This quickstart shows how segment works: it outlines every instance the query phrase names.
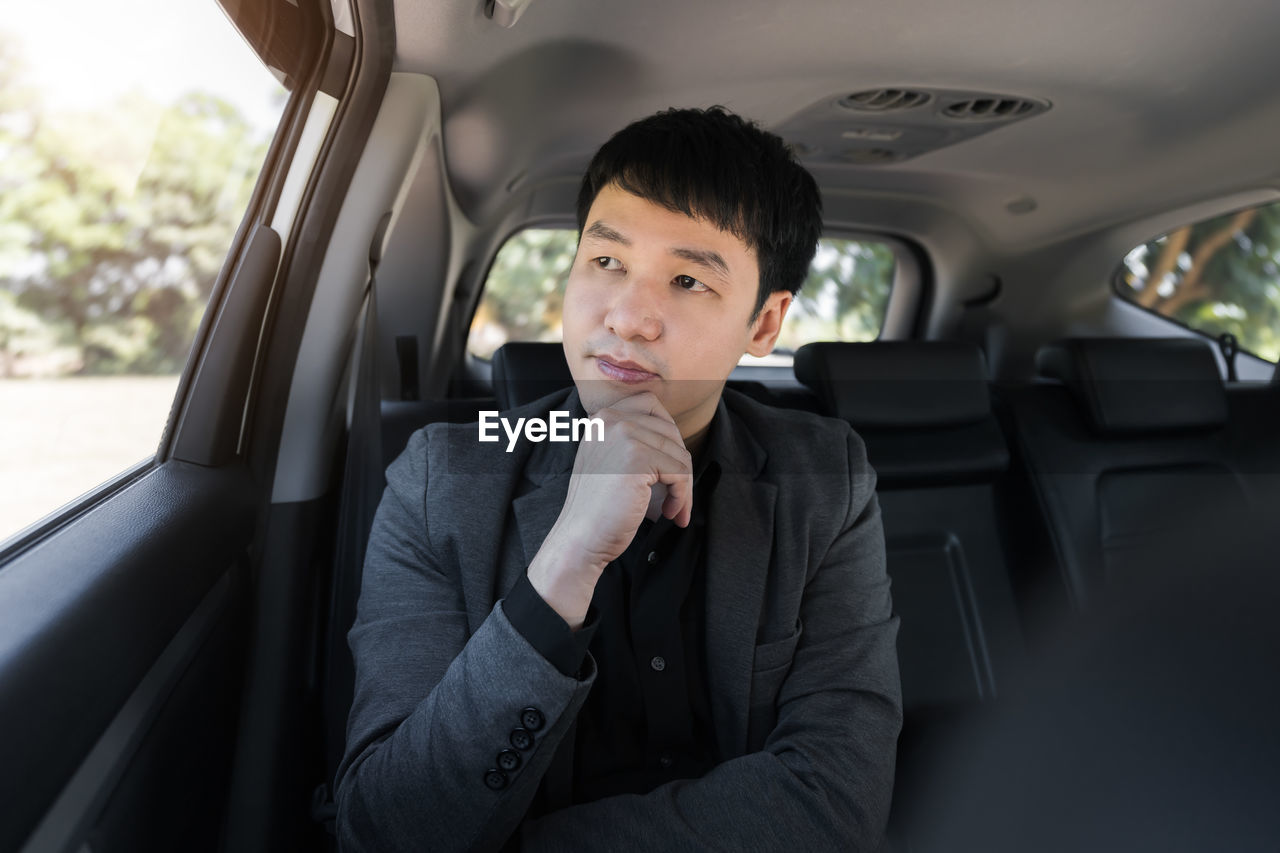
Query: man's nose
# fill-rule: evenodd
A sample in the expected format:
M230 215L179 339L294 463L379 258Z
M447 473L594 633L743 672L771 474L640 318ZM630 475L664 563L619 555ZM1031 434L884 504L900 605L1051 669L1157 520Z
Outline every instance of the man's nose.
M606 326L621 339L639 338L652 341L662 334L663 299L664 295L661 284L651 279L633 277L617 289L605 319Z

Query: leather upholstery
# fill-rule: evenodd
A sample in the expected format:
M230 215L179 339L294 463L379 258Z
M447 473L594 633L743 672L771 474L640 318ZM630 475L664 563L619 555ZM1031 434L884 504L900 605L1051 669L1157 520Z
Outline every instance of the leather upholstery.
M833 414L852 423L856 428L919 427L971 424L989 418L990 408L985 361L978 347L958 342L916 342L897 341L862 343L815 342L801 347L795 355L795 374L801 382L818 392Z
M826 342L803 345L796 353L795 376L818 394L831 414L851 423L867 443L869 457L883 485L955 483L985 479L1007 468L1009 461L1007 445L992 412L983 353L976 346L955 342L893 342L847 343Z
M1077 608L1088 608L1105 589L1114 585L1158 587L1159 579L1180 565L1211 571L1222 543L1249 526L1254 504L1222 426L1227 422L1226 396L1211 350L1200 341L1185 339L1068 339L1044 347L1036 360L1042 373L1062 381L1024 389L1011 395L1017 434L1029 476L1058 559L1070 599Z
M528 403L573 384L573 378L564 355L562 344L556 343L530 342L512 342L504 345L495 352L492 360L494 393L500 409L505 411Z
M1042 376L1061 381L1070 388L1088 414L1094 430L1106 434L1213 429L1222 426L1227 420L1226 395L1215 357L1206 342L1191 338L1137 339L1111 338L1069 338L1047 345L1037 353L1037 369Z
M910 809L931 770L931 761L967 709L1006 690L1023 662L1024 648L1005 556L994 483L1010 464L1007 444L992 411L983 354L976 346L950 342L826 342L805 345L796 352L795 375L824 401L825 413L847 419L865 441L883 511L889 574L892 579L895 609L903 619L898 639L905 717L900 744L892 835L896 837L912 820ZM910 847L903 837L894 846Z

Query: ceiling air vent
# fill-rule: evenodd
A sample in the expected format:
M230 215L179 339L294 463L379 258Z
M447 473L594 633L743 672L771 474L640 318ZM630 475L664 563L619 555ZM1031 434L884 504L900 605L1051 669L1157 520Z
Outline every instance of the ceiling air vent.
M1025 116L1042 109L1042 105L1026 99L1007 97L993 98L971 98L949 104L942 110L942 114L951 119L967 121L989 121L1008 120Z
M904 87L857 91L850 95L848 89L830 91L771 131L791 141L797 156L805 159L806 165L858 168L874 168L899 163L1000 130L1040 115L1053 108L1048 101L1028 96L968 89L934 89Z
M907 89L878 89L859 92L840 98L840 105L853 110L880 113L907 110L923 105L931 99L930 93Z

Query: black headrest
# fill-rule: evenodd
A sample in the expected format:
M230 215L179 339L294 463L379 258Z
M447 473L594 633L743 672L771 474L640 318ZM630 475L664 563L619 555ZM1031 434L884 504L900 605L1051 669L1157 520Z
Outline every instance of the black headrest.
M1069 338L1049 344L1037 351L1036 364L1039 375L1065 383L1087 410L1095 430L1105 433L1166 432L1210 429L1222 426L1227 420L1226 394L1216 360L1208 344L1193 338Z
M796 352L794 366L797 378L820 395L828 412L852 423L864 440L880 486L901 487L952 484L989 479L1008 468L1008 446L992 412L983 354L976 346L957 342L921 342L887 341L867 343L821 343L804 345Z
M492 382L499 409L506 410L520 406L556 391L573 385L573 378L560 343L526 342L511 342L502 346L494 353L492 361Z
M866 343L813 343L802 346L795 354L794 367L796 377L822 397L830 412L859 428L930 427L976 423L990 416L991 410L984 356L979 348L967 343L936 341L885 341Z

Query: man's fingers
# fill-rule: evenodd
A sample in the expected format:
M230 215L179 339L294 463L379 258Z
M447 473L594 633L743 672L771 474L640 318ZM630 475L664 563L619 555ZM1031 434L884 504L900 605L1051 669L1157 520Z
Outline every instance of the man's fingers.
M660 431L650 428L649 424L633 420L615 425L628 439L658 451L685 465L688 469L692 471L692 458L677 431L673 436L670 431ZM656 420L650 423L661 423Z
M681 504L676 495L669 493L662 505L661 513L665 516L674 520L679 527L687 527L691 520L692 501Z
M632 462L656 478L656 482L665 486L667 490L667 499L662 503L663 514L676 519L685 518L681 526L686 526L691 515L693 492L693 477L692 472L685 458L676 458L650 446L641 444L638 451L639 456L633 457Z
M643 412L637 412L602 409L597 414L605 423L606 440L619 433L628 434L637 427L665 436L682 448L684 447L684 441L679 429L673 421Z
M662 510L664 515L676 521L679 526L683 527L687 526L691 518L693 498L693 477L692 472L684 469L677 471L658 469L658 482L666 485L668 492Z
M630 471L646 470L666 487L666 497L661 502L661 513L685 528L691 521L693 493L692 458L673 418L654 393L646 391L623 398L596 413L605 419L606 440L612 442L621 439L632 444L630 461L622 462L623 457L608 455ZM612 473L628 473L621 470Z

